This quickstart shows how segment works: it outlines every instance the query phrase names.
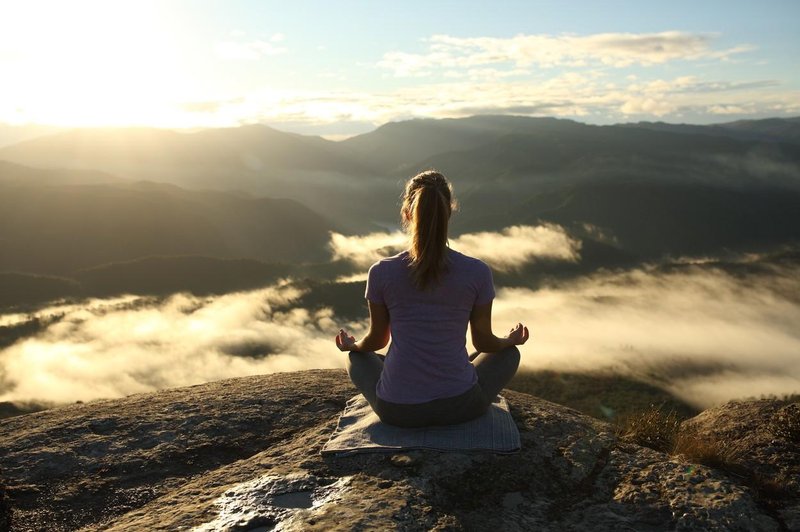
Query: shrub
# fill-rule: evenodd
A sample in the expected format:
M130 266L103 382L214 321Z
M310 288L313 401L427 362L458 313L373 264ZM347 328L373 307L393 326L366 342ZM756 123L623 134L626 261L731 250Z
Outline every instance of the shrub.
M651 405L649 409L629 415L619 423L617 431L623 439L665 453L672 453L681 421L675 410L664 411L661 407Z
M693 432L680 432L676 437L670 455L683 455L686 460L736 474L741 474L740 468L736 465L732 449L725 441L701 436Z

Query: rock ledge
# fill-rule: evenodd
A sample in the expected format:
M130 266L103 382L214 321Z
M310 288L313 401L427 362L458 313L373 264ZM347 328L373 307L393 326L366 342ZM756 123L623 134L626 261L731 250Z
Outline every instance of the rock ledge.
M800 529L800 452L791 435L775 436L769 422L787 407L777 400L732 403L702 413L685 425L703 437L736 441L738 446L729 456L742 466L737 474L700 465L619 440L611 426L567 408L525 394L505 391L523 440L522 452L508 456L479 453L442 453L418 451L396 455L371 454L339 458L321 456L319 451L335 426L337 417L355 391L342 370L314 370L227 380L190 387L83 404L6 419L0 422L0 466L14 511L13 530L173 530L196 527L202 530L341 530L364 529L435 530L568 530L777 530ZM785 484L778 498L767 500L740 471L756 472Z

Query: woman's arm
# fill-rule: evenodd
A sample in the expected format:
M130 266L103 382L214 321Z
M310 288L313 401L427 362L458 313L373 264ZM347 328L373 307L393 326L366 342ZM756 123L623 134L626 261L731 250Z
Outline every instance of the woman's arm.
M388 310L384 304L375 303L368 301L370 320L369 328L367 333L360 341L356 342L354 337L347 334L342 328L336 338L336 345L342 351L356 351L367 352L376 351L383 348L388 344L390 337L390 323Z
M495 336L492 330L492 302L487 304L474 306L470 316L470 322L472 341L474 348L480 352L497 352L509 346L525 344L529 337L529 333L527 327L519 323L512 329L508 336L502 338Z

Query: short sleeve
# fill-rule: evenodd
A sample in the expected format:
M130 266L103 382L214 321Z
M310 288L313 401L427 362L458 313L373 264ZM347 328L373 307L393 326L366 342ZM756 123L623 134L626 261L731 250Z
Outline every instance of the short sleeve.
M479 262L479 276L477 286L477 296L475 301L475 305L482 305L490 303L495 297L495 292L492 273L490 268L484 262Z
M379 263L375 263L369 269L365 293L365 298L372 303L380 304L384 304L383 284L380 278L380 272Z

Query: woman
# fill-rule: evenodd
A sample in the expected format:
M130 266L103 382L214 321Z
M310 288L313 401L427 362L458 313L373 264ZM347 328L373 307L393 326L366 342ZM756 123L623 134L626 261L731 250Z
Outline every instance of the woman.
M398 426L411 427L460 423L477 417L484 413L518 369L520 356L516 345L524 344L529 336L528 329L519 323L503 338L493 335L491 323L492 301L495 295L491 271L485 263L447 248L448 222L454 206L451 187L443 175L434 171L425 171L409 180L404 191L401 213L403 226L410 238L409 250L375 263L369 270L366 293L370 317L368 333L359 341L342 329L336 337L336 345L342 351L350 351L347 368L350 378L383 422ZM478 352L468 357L466 347L467 323L471 325L472 342ZM374 353L389 342L391 332L392 342L385 358Z

